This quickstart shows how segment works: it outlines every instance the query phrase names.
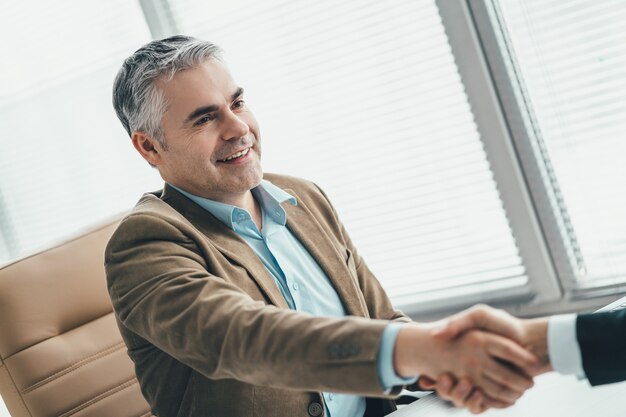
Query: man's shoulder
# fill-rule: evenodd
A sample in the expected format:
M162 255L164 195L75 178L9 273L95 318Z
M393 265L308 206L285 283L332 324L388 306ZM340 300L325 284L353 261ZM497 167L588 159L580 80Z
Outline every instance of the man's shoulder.
M178 217L181 215L169 204L163 200L163 189L145 193L142 196L130 211L126 217L142 217L142 216L167 218L172 217Z
M118 240L124 240L130 236L136 236L140 235L153 237L153 233L162 233L168 230L172 231L183 228L189 223L184 217L169 204L161 198L163 194L163 190L145 193L134 206L121 220L111 238L109 244Z

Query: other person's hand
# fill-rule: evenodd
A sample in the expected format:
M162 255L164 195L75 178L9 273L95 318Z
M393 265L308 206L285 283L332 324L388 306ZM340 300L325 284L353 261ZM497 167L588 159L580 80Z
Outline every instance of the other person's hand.
M438 376L448 373L458 379L466 378L478 387L486 397L502 403L513 404L523 392L532 386L531 373L538 367L538 359L515 342L497 334L476 330L469 330L449 338L434 336L435 327L426 325L413 324L405 326L399 333L394 353L394 365L397 373L403 376L418 375L429 377L434 381Z
M480 329L490 331L511 338L531 351L540 359L540 365L529 374L533 376L553 369L549 360L547 341L547 319L520 320L503 311L483 305L478 305L438 323L438 329L434 331L435 337L445 340L450 340L470 329ZM512 403L491 398L476 387L472 380L466 377L457 380L452 374L446 373L438 376L437 380L425 376L420 379L419 383L422 388L436 390L439 396L451 402L458 407L466 407L473 413L480 413L490 408L503 408L512 405Z

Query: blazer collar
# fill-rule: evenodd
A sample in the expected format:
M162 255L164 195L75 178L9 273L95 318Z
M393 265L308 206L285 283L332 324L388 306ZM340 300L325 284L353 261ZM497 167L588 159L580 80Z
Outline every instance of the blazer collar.
M166 183L160 198L173 207L201 232L207 236L220 252L232 262L244 268L265 294L271 303L281 308L289 308L274 279L256 254L240 236L206 210ZM305 247L326 273L341 299L348 314L351 315L367 317L367 310L356 281L352 278L341 249L336 247L327 237L328 234L307 208L303 200L292 189L283 190L296 197L298 205L282 204L287 214L287 226Z
M306 248L324 271L333 285L343 303L348 315L368 317L367 309L364 299L360 296L361 292L356 281L352 276L346 262L345 248L336 246L331 235L312 214L303 200L293 190L285 189L288 193L296 196L299 205L293 206L289 204L283 205L287 215L287 226Z

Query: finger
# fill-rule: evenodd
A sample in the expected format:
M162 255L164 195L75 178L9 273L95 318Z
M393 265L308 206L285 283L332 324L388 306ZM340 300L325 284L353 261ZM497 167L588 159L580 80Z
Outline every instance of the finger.
M514 365L521 370L527 375L535 375L541 370L542 366L540 359L516 343L502 337L491 335L489 338L489 342L487 345L487 352L492 356Z
M451 392L455 387L457 383L456 379L449 373L444 374L439 376L437 380L436 387L437 394L441 397L447 400L450 400Z
M524 338L524 330L522 321L502 310L492 308L485 305L477 306L474 314L478 329L479 328L500 335L517 342L521 344Z
M483 403L482 405L484 409L495 408L499 409L511 407L514 403L515 402L506 402L494 399L484 394L483 395Z
M513 316L501 310L495 309L485 305L477 305L471 308L442 321L433 331L433 336L438 339L443 340L450 340L468 330L473 329L481 329L507 337L522 344L524 334L523 329L522 322Z
M483 369L484 374L490 378L495 382L506 387L510 390L517 393L518 397L533 385L532 379L524 374L512 369L509 365L494 361L493 363L486 365Z
M499 383L490 378L490 376L484 373L477 384L481 388L485 395L497 401L500 401L505 403L512 404L520 397L521 393L513 391L507 386Z
M426 376L420 376L417 382L418 387L422 390L433 390L436 388L438 381L436 381Z
M451 391L449 397L456 407L467 407L467 401L472 394L474 390L474 386L471 380L466 377L461 377Z
M483 401L484 397L480 389L475 389L467 400L466 405L469 411L474 414L479 414L485 411L486 409Z
M443 340L451 340L466 331L476 327L475 320L471 313L462 312L441 321L435 329L434 327L432 334L436 339Z

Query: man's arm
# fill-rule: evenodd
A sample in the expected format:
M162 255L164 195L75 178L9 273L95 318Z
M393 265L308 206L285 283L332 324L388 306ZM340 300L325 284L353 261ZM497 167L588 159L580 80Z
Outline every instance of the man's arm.
M191 230L183 231L185 226L153 215L135 214L124 221L107 248L105 259L109 289L116 313L122 324L160 349L211 379L232 378L253 384L311 391L349 392L375 396L383 394L378 382L376 361L381 335L389 321L353 317L341 318L315 317L285 309L280 309L253 299L239 288L221 277L209 273L205 255L199 255L211 247L198 248L198 243L189 237ZM396 352L401 369L434 377L446 371L479 379L472 369L492 366L493 357L474 347L484 345L483 341L474 337L463 338L450 342L436 342L426 325L412 324L406 331L408 343L398 344ZM212 265L213 270L219 271L219 267ZM420 343L425 349L417 349Z
M375 364L379 341L387 322L354 317L344 318L315 317L286 309L280 309L253 299L239 287L220 276L219 264L209 266L205 263L213 256L202 256L203 251L212 250L209 246L201 248L190 236L192 231L167 219L151 215L135 214L123 221L108 246L105 257L108 286L116 314L123 325L173 357L211 379L232 378L253 384L305 390L351 392L381 396Z

